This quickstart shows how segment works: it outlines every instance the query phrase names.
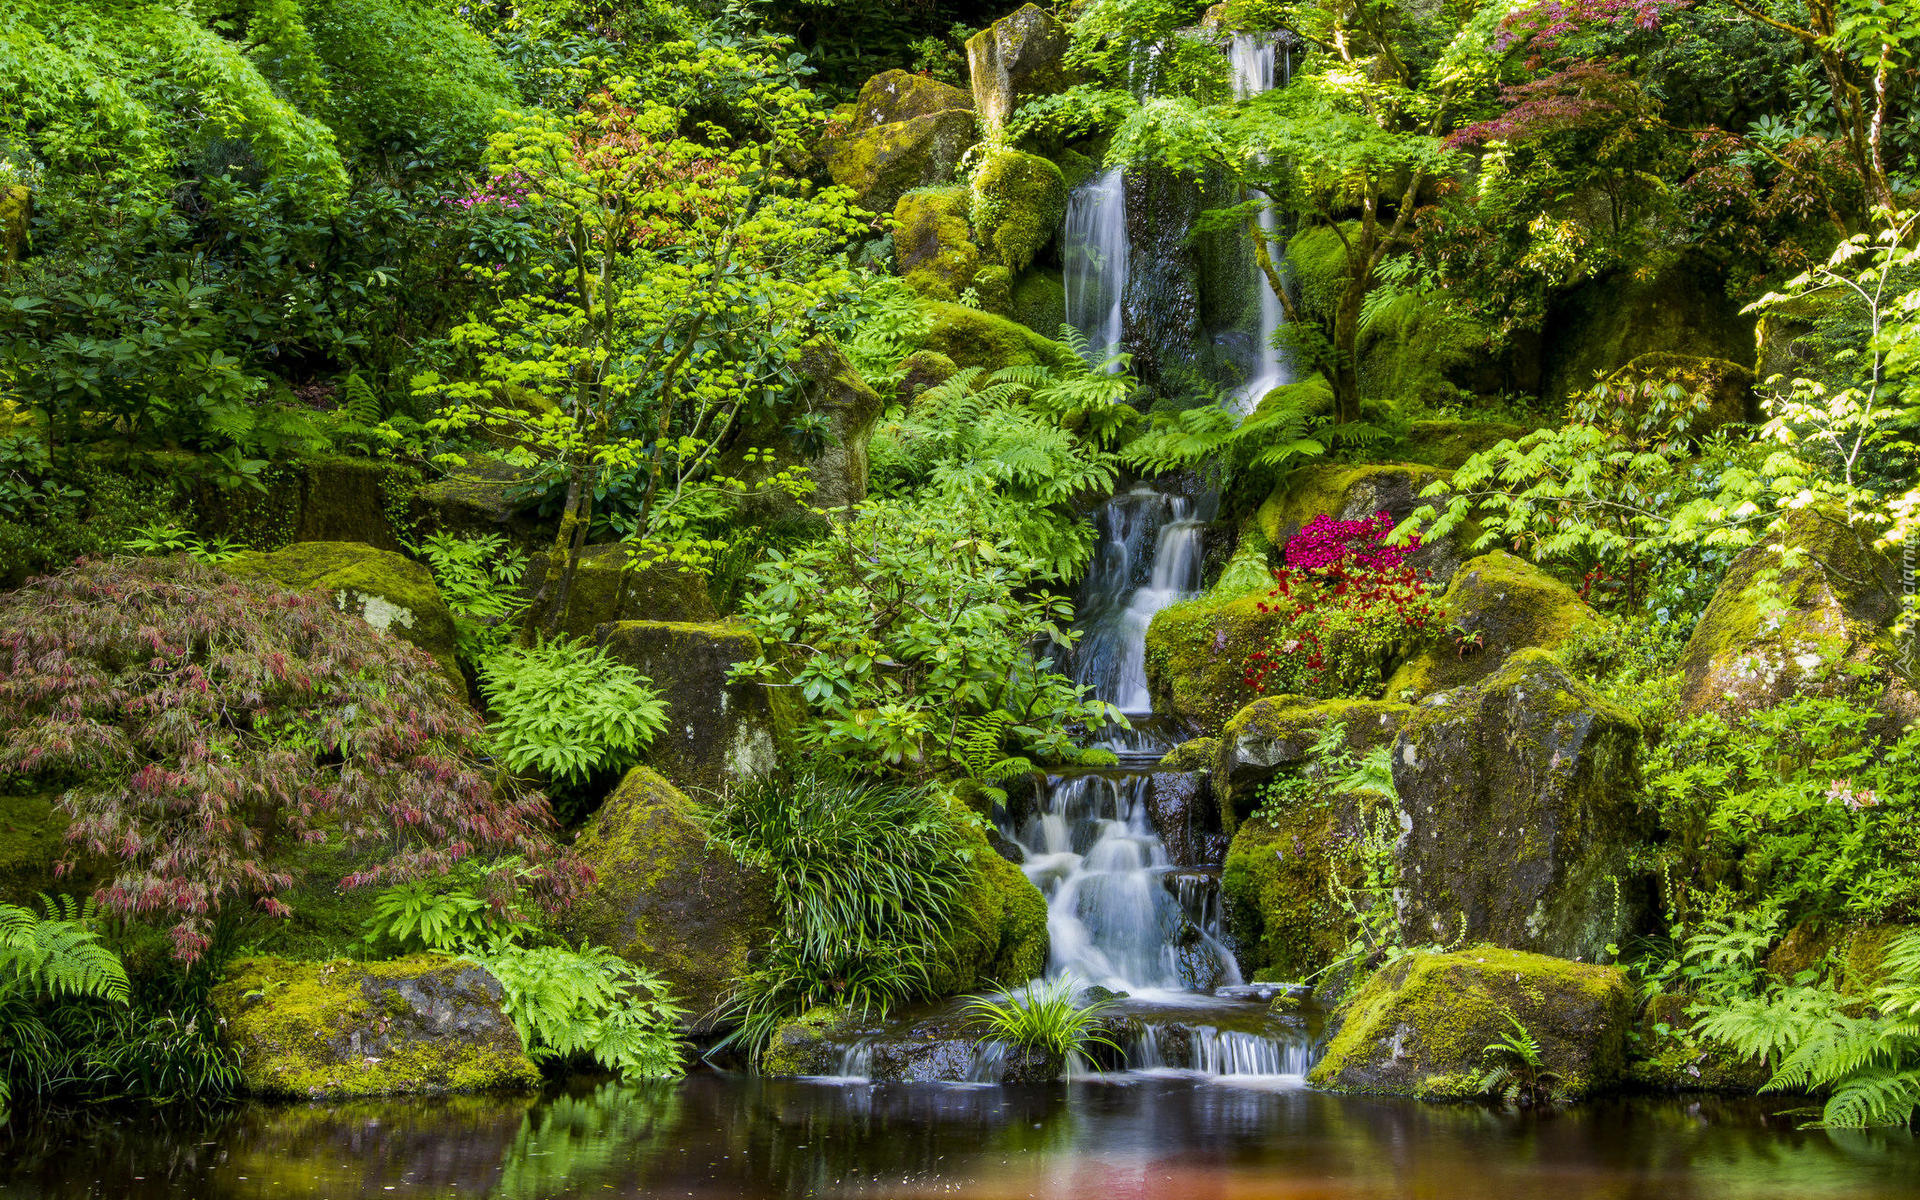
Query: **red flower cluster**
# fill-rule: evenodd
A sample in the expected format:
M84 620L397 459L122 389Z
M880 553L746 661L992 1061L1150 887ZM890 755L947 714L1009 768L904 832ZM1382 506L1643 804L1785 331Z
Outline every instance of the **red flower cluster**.
M1274 571L1275 588L1257 609L1282 619L1265 646L1252 652L1244 666L1244 683L1257 694L1279 691L1320 696L1371 691L1392 661L1430 628L1439 614L1428 585L1428 572L1406 565L1418 542L1399 547L1383 544L1394 523L1384 511L1363 521L1342 521L1320 514L1286 545L1287 566Z

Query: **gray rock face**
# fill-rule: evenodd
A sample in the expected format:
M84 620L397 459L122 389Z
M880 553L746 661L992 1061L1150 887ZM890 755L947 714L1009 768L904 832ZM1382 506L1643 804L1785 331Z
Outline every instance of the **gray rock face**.
M612 657L636 668L651 681L668 705L668 725L647 752L651 765L676 784L697 794L718 791L729 783L767 774L776 768L789 725L784 708L785 694L760 683L728 681L733 665L759 657L761 645L753 635L722 623L627 621L602 626L596 635Z
M1197 771L1163 771L1153 775L1148 785L1147 800L1148 814L1165 847L1174 867L1216 867L1224 858L1227 842L1214 801L1208 775Z
M1028 99L1064 90L1069 80L1062 61L1071 41L1067 28L1039 7L1029 4L968 40L967 49L975 108L988 135L998 135L1019 106Z
M1480 685L1441 694L1416 708L1394 746L1394 778L1405 832L1399 851L1402 926L1410 940L1447 945L1469 940L1592 962L1642 921L1645 900L1629 865L1632 848L1650 831L1637 803L1640 725L1567 673L1549 653L1524 650Z

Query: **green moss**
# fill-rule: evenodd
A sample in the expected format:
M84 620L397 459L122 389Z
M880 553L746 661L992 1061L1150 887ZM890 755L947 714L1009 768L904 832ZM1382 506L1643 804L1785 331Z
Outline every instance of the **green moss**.
M1013 302L1013 274L1007 267L999 265L988 265L977 272L972 282L972 287L978 305L983 311L1003 316L1011 314Z
M1232 832L1239 818L1252 813L1258 802L1258 788L1285 770L1308 766L1313 747L1327 727L1337 723L1344 728L1346 750L1357 758L1392 741L1412 711L1407 705L1359 698L1314 699L1285 695L1258 698L1236 712L1221 731L1212 768L1214 792L1227 832Z
M1248 658L1282 623L1280 616L1260 611L1266 596L1265 589L1233 594L1217 589L1208 595L1168 607L1155 615L1146 635L1145 668L1155 712L1177 720L1186 731L1199 736L1221 729L1234 714L1258 697L1244 680Z
M1207 771L1211 769L1217 756L1219 743L1217 738L1198 738L1180 744L1165 756L1161 765L1166 769L1176 771Z
M833 1052L830 1039L853 1024L853 1018L844 1010L826 1007L816 1007L776 1030L762 1052L759 1067L760 1074L777 1077L793 1077L824 1074L831 1066L829 1059Z
M827 166L835 182L853 189L857 203L874 212L891 212L902 195L915 188L948 183L964 152L976 141L975 115L963 110L948 110L885 124L849 137L834 139L826 149Z
M1070 366L1075 357L1069 348L1006 318L955 304L928 302L922 306L932 323L922 348L943 355L962 368L977 367L990 372L1004 367L1039 364L1056 367Z
M1396 449L1396 456L1407 462L1449 470L1455 470L1476 454L1483 453L1503 441L1517 440L1530 431L1525 427L1502 422L1453 420L1425 420L1413 422L1405 439Z
M38 893L75 890L75 879L57 880L53 867L66 848L64 835L69 822L56 808L57 793L16 796L0 794L0 902L32 907Z
M1845 990L1852 996L1867 998L1886 981L1884 958L1892 940L1916 930L1914 925L1887 924L1862 928L1853 931L1846 941L1842 977Z
M1310 1083L1335 1090L1413 1095L1428 1099L1471 1099L1477 1094L1487 1045L1509 1031L1507 1013L1514 1015L1541 1044L1546 1067L1558 1073L1566 1090L1574 1096L1589 1095L1616 1085L1624 1068L1632 991L1624 972L1617 968L1584 964L1487 946L1447 954L1413 953L1379 970L1341 1011L1340 1029L1309 1076Z
M993 851L978 825L956 811L955 819L963 823L975 871L958 904L958 914L944 945L937 948L927 963L930 986L935 996L953 995L989 985L1015 985L1037 977L1045 968L1049 950L1046 901L1022 870Z
M1331 323L1340 296L1350 276L1346 251L1340 236L1331 226L1315 225L1303 230L1289 240L1286 251L1287 265L1298 293L1299 304L1303 312L1324 323Z
M1645 408L1644 399L1637 391L1645 385L1663 386L1676 384L1692 395L1708 397L1708 409L1691 419L1688 434L1696 439L1726 424L1750 422L1758 415L1753 371L1728 359L1655 351L1638 356L1606 378L1605 384L1617 394L1633 388L1639 401L1629 410L1637 413Z
M1322 460L1294 470L1281 480L1258 510L1255 519L1266 542L1279 549L1316 516L1323 514L1350 519L1368 515L1399 500L1406 508L1429 485L1447 478L1446 471L1416 464L1399 463L1355 465Z
M733 782L771 773L794 752L793 732L801 716L801 702L791 689L729 679L733 666L761 657L762 644L750 631L724 622L624 621L601 627L599 638L613 658L633 666L651 681L668 705L669 724L648 749L647 761L667 777L696 792L718 790Z
M308 1098L443 1093L532 1087L540 1077L499 1007L500 987L478 967L438 955L422 955L387 963L299 963L277 958L247 958L231 963L226 979L210 998L241 1058L246 1091L261 1097Z
M1691 1033L1693 1018L1685 1012L1695 998L1681 994L1662 994L1651 999L1630 1037L1629 1059L1625 1071L1625 1081L1636 1088L1662 1092L1702 1092L1753 1093L1771 1074L1760 1060L1742 1060L1719 1042L1699 1042Z
M1015 273L1025 270L1058 232L1065 215L1067 192L1064 176L1058 166L1044 158L1003 148L988 155L975 174L971 190L971 217L985 255Z
M910 355L900 366L903 378L899 386L899 396L910 401L923 392L946 382L961 369L950 358L936 351L920 350Z
M1530 647L1552 650L1566 643L1579 629L1602 619L1569 587L1528 562L1501 550L1463 564L1439 603L1446 623L1480 639L1476 647L1464 648L1455 640L1442 640L1402 665L1388 682L1385 695L1397 699L1415 699L1476 682L1489 676L1517 651Z
M628 621L711 621L717 616L708 589L707 575L697 571L681 571L668 564L636 567L637 555L623 544L584 547L575 575L568 604L559 629L570 636L592 637L603 624ZM545 572L548 557L544 551L530 558L524 585L529 598Z
M894 210L895 223L894 242L896 261L907 283L920 295L934 301L955 302L970 286L982 263L980 250L974 243L969 214L970 198L967 188L953 186L913 190L902 196Z
M26 251L33 204L33 192L24 185L15 185L0 192L0 263L13 263L19 261Z
M1062 273L1054 268L1030 267L1013 282L1011 318L1046 337L1055 337L1066 322L1066 294Z
M1255 970L1263 980L1296 981L1326 967L1344 952L1348 939L1346 914L1335 905L1330 884L1340 873L1338 850L1355 831L1355 806L1346 802L1308 803L1243 822L1235 829L1221 875L1221 893L1243 966Z
M897 69L884 72L869 79L862 88L856 101L843 116L846 123L857 131L955 110L971 110L974 100L970 93L928 77Z
M466 687L454 658L455 631L452 617L428 569L399 555L355 542L299 542L270 553L250 552L230 560L223 568L234 574L266 577L294 591L321 591L329 595L337 609L361 617L376 629L415 644L434 658L463 695Z

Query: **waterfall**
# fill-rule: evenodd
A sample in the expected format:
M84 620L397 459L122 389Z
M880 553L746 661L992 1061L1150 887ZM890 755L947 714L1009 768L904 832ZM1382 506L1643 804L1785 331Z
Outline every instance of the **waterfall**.
M1123 339L1123 301L1130 260L1123 172L1118 168L1107 170L1073 191L1070 197L1064 234L1066 307L1068 323L1088 338L1094 362L1102 361L1121 351Z
M1251 413L1270 390L1293 381L1292 369L1283 352L1274 346L1275 337L1285 319L1281 301L1256 262L1253 268L1253 287L1260 300L1259 321L1249 379L1234 405L1241 413ZM1272 35L1238 35L1234 38L1230 52L1235 92L1243 98L1265 93L1286 82L1286 72L1290 64ZM1278 215L1270 206L1261 213L1260 226L1271 247L1278 228Z

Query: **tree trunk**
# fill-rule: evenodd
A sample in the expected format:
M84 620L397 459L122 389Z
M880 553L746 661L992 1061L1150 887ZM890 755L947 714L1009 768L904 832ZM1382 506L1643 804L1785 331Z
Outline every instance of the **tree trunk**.
M1360 393L1357 343L1361 309L1367 289L1366 275L1356 274L1350 278L1337 303L1332 333L1333 353L1328 375L1333 397L1335 422L1341 424L1357 421L1360 416Z

